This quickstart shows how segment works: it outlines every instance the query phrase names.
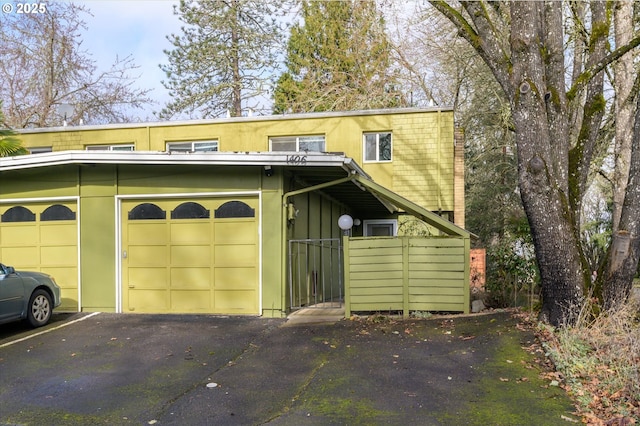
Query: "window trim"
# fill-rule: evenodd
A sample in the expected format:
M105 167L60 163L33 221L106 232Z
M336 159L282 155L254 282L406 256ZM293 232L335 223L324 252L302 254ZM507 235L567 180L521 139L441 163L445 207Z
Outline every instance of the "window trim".
M389 163L393 161L393 131L375 131L373 132L364 132L362 138L362 155L363 163ZM380 134L389 134L391 139L390 144L390 160L380 160ZM367 160L366 156L367 154L367 142L366 137L369 135L376 135L376 158L372 160Z
M29 154L33 154L48 153L53 152L52 146L40 146L38 147L28 147L27 149L29 152Z
M391 225L392 232L392 236L397 236L398 226L398 219L374 219L372 220L363 220L363 236L367 237L371 237L374 235L370 235L368 231L368 225Z
M217 138L202 140L173 141L165 141L165 152L184 152L195 153L220 152L220 144ZM195 146L199 144L215 144L215 149L211 150L197 150ZM186 147L190 145L190 150L175 150L171 148L172 144L174 146L182 146Z
M306 135L272 136L269 137L269 152L287 152L285 151L273 151L273 143L274 139L291 139L295 138L295 142L296 146L295 152L304 152L308 150L300 150L300 138L322 138L323 149L319 151L307 151L310 152L326 152L326 134L313 134L311 135Z
M95 145L86 145L85 148L86 151L135 151L135 144L131 143L127 143L125 144L117 144ZM120 149L122 148L131 148L129 149Z

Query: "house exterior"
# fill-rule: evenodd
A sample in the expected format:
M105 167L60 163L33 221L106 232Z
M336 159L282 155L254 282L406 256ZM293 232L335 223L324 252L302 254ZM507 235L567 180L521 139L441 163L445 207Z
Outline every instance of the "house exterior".
M337 219L346 213L361 223L348 231L352 237L393 236L410 232L417 217L432 236L447 235L468 240L464 226L461 161L462 143L456 144L451 109L403 109L392 110L251 117L179 122L85 126L24 130L19 134L23 144L33 155L0 159L0 261L22 269L40 270L54 275L63 289L63 310L76 311L238 314L281 317L294 307L293 294L316 292L317 280L340 272L305 271L305 290L291 286L293 258L290 241L339 240L344 236ZM456 290L456 311L469 301ZM460 268L468 270L468 261L463 260ZM333 257L320 253L317 257Z

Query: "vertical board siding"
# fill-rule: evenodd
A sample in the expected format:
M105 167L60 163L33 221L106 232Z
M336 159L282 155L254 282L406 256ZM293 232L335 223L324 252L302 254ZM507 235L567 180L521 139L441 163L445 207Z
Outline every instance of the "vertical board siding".
M346 298L345 302L347 315L355 311L403 311L403 316L408 316L410 311L451 311L468 313L469 289L469 281L467 273L468 245L464 238L450 237L386 237L384 238L350 238L345 242L349 249L345 250Z

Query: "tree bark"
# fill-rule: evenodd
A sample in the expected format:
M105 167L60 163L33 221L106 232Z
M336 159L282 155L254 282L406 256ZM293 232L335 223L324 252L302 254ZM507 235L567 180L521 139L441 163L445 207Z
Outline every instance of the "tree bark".
M614 233L611 246L608 253L604 278L603 276L604 288L603 296L605 309L615 309L627 300L630 293L640 257L640 96L637 96L637 100L631 152L629 175L618 229Z
M546 25L545 16L552 19L553 13L549 11L545 15L544 2L511 2L512 27L520 30L511 32L512 84L518 90L510 97L518 150L519 188L532 233L541 278L543 302L541 316L555 326L569 323L575 319L573 314L580 306L586 279L581 256L581 247L575 228L575 219L569 203L567 177L568 138L567 127L561 120L566 118L566 112L563 108L564 87L559 79L546 72L545 63L540 47L540 40L544 38L548 45L557 47L562 41L561 27ZM561 87L547 87L547 76L551 77Z
M616 94L615 103L616 124L615 133L615 140L616 146L614 150L615 160L612 189L613 195L612 228L614 232L618 231L622 212L630 166L633 120L633 102L631 95L633 88L634 72L633 68L634 54L628 52L613 65L614 77L614 85ZM623 1L615 3L614 12L615 38L616 47L623 46L631 41L633 33L633 2Z

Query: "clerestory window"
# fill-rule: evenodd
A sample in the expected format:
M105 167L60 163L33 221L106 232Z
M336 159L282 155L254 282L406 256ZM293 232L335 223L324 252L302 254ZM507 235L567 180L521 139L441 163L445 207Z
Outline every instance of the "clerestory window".
M269 139L270 147L270 151L297 151L325 152L325 135L313 135L311 136L296 136L276 137L272 137Z
M219 145L218 140L212 140L199 141L177 142L170 142L166 144L166 150L169 152L182 152L186 153L217 152L219 149Z

